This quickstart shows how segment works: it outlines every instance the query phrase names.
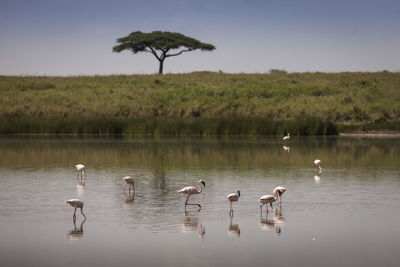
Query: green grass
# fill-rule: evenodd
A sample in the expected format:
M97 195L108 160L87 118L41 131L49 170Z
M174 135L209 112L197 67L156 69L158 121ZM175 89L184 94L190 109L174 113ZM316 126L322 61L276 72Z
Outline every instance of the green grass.
M399 129L400 114L400 73L380 72L370 73L286 73L281 70L267 74L231 74L207 72L198 72L187 74L143 75L82 76L70 77L14 76L0 76L0 133L92 133L96 134L127 133L180 135L189 134L284 134L288 131L293 134L334 134L339 131L349 131L364 129L384 130Z

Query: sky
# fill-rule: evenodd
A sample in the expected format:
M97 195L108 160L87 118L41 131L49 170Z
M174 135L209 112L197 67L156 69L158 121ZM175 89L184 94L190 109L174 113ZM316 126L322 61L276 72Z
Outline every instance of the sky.
M158 72L158 61L149 53L132 54L128 51L113 54L112 49L117 39L135 31L149 32L158 30L177 32L214 45L216 49L210 52L193 51L165 59L164 73L184 73L196 71L221 71L229 73L265 73L272 69L281 69L291 72L332 72L355 71L400 71L400 0L204 0L17 0L0 0L0 75L61 75L153 74Z

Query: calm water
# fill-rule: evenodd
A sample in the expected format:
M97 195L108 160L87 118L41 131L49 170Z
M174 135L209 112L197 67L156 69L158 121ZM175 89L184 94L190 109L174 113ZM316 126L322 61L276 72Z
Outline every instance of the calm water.
M280 138L187 138L177 139L125 138L17 137L1 137L0 145L0 266L224 266L390 266L400 266L400 139L304 138L293 137L286 145L291 149L286 151ZM288 190L283 196L283 205L267 215L260 216L258 198L264 194L270 194L277 185L284 185ZM184 196L175 192L186 185L196 185L199 178L206 181L205 191L191 198L191 202L200 203L203 207L200 211L193 206L184 211ZM64 203L64 199L79 198L85 201L86 222L78 211L76 225L72 221L73 208ZM132 175L136 180L136 193L134 197L123 194L123 176ZM74 166L81 162L87 166L87 178L85 186L78 186ZM229 216L229 204L225 196L239 188L242 194L238 203L234 203L234 217ZM318 157L322 162L323 172L318 176L312 163Z

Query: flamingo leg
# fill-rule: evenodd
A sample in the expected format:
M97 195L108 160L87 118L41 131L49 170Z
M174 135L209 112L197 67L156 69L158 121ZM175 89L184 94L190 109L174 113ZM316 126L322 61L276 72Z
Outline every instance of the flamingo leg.
M73 221L75 224L76 218L76 208L75 208L73 216Z
M188 200L190 196L191 195L187 195L185 202L185 206L188 205Z
M126 186L129 184L125 184L123 191L125 195Z
M187 195L187 197L185 203L185 208L186 210L186 206L189 205L196 205L201 208L201 205L199 204L189 204L188 202L190 195Z
M81 211L81 213L85 218L86 221L86 217L84 213L83 212L83 207L81 207L80 209Z

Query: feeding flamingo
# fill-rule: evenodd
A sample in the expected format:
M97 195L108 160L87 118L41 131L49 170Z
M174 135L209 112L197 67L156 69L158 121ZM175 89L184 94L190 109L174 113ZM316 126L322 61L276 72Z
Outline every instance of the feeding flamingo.
M273 194L278 196L280 199L280 204L282 204L282 195L286 190L286 188L282 186L279 186L275 188L273 192Z
M201 205L199 204L188 204L188 200L191 195L194 194L200 194L202 191L201 183L205 188L205 183L203 180L199 180L198 183L199 189L193 186L189 186L185 187L178 191L177 192L177 193L181 193L186 195L185 207L185 211L187 205L196 205L200 207L201 209Z
M125 184L123 192L125 193L126 187L127 186L129 186L129 195L130 193L131 188L132 186L133 195L135 192L135 188L134 186L135 182L133 178L134 177L128 176L124 177L123 180L124 180L126 184Z
M235 202L239 200L240 194L240 190L236 190L236 192L234 193L229 194L227 197L227 198L230 202L230 212L228 213L233 214L232 202Z
M86 221L86 217L84 213L83 212L83 205L84 205L83 201L82 201L78 199L71 199L69 200L65 200L65 202L69 204L71 206L75 208L73 216L73 219L75 222L76 218L76 209L80 207L81 213L85 218Z
M269 203L272 211L272 203L276 201L278 199L278 195L276 194L274 195L264 195L260 197L259 202L263 204L259 206L262 214L262 207L265 203L266 207L266 211L268 214L268 205Z
M77 173L77 180L79 180L79 176L80 174L80 179L82 180L84 175L86 181L86 172L85 174L86 167L82 164L78 164L75 166L78 172Z

